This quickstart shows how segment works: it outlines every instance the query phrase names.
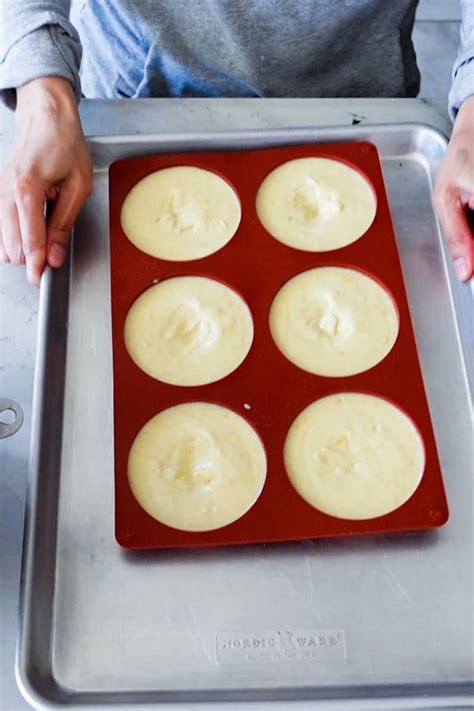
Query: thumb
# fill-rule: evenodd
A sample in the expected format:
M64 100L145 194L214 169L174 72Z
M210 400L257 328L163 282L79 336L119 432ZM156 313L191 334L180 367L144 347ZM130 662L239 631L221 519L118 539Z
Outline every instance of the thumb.
M463 205L458 190L456 186L451 186L436 195L436 203L438 215L446 238L447 247L453 262L456 273L460 280L466 280L472 275L473 267L473 243L467 210Z
M72 228L81 208L90 193L89 189L78 175L67 177L60 188L59 193L47 225L47 259L49 266L57 268L63 264L66 254Z

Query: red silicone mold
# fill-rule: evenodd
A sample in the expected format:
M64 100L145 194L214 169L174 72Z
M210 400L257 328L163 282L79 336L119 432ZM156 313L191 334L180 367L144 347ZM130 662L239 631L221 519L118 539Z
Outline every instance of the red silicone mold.
M126 548L152 548L253 543L434 528L448 520L448 509L393 228L376 146L366 142L341 144L307 145L237 152L229 151L175 154L130 158L115 162L110 169L110 220L114 385L115 460L115 527L117 541ZM357 521L334 518L313 508L300 497L289 482L283 462L283 446L288 429L297 415L311 402L334 392L364 392L384 397L405 411L417 426L425 444L426 464L421 483L408 501L393 512L377 518ZM260 436L267 452L267 477L263 492L249 512L229 526L206 532L184 532L158 523L139 506L130 489L127 477L128 452L137 433L151 417L170 406L191 401L204 401L224 405L246 418ZM178 387L158 382L140 370L128 355L123 338L124 321L131 304L145 290L159 280L181 275L201 275L219 279L236 289L246 301L253 314L255 333L253 345L243 364L226 378L203 387ZM313 267L334 265L356 268L376 278L394 296L400 316L400 330L394 347L383 361L364 373L344 378L326 378L307 373L286 360L272 340L268 323L269 308L278 290L291 277ZM123 233L120 222L121 205L132 186L146 175L161 168L186 164L212 170L232 184L240 198L243 218L234 237L222 250L199 260L178 263L157 259L138 250ZM255 208L256 193L265 176L277 166L296 157L328 157L345 162L365 175L377 195L377 214L369 230L355 243L331 252L311 253L289 248L272 237L259 222Z

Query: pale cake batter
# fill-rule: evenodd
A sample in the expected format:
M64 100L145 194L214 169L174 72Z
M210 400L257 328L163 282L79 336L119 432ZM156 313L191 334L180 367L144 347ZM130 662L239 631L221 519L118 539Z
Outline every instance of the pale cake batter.
M180 166L162 169L143 178L129 192L123 204L121 214L121 224L126 235L135 246L152 256L172 261L186 261L202 258L217 251L230 241L237 229L241 218L240 202L235 192L228 183L213 172L191 166Z
M218 281L204 277L183 276L170 278L147 289L131 306L125 322L124 333L125 345L131 357L140 368L154 378L170 384L185 386L201 385L219 380L235 370L247 356L253 340L253 320L248 306L236 292Z
M254 430L243 418L224 407L202 402L175 405L153 417L138 433L131 448L128 461L128 478L133 493L140 505L155 519L171 527L188 531L204 531L222 527L236 520L249 510L261 493L266 475L266 455L260 439Z
M274 341L282 353L294 364L311 373L331 377L347 376L365 371L379 362L389 353L397 337L399 324L398 314L392 298L376 281L356 270L338 267L321 267L306 271L292 278L278 292L270 308L269 324Z
M265 179L257 192L256 207L260 221L270 234L281 242L300 250L315 252L334 250L352 243L364 234L372 223L376 213L376 197L371 185L359 172L340 161L323 158L308 158L293 159L276 168Z
M386 514L402 505L415 492L423 473L425 458L422 440L412 421L400 410L381 398L357 393L341 393L318 400L303 410L290 427L284 447L285 466L293 486L306 501L319 510L336 517L348 519L370 519Z

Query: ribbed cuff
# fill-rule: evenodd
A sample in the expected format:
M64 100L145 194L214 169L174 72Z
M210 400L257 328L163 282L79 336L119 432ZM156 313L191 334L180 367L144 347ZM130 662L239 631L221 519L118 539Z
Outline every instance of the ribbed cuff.
M461 106L465 100L474 94L474 58L470 58L459 66L454 75L452 86L449 96L449 100L448 110L450 116L453 122Z

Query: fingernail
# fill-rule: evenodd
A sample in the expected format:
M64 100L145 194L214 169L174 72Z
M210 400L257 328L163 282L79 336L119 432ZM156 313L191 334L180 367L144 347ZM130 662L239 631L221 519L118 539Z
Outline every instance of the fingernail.
M32 286L39 287L40 285L40 277L41 276L37 275L36 271L32 266L27 263L26 267L27 273L27 278L29 282Z
M62 244L58 243L53 243L49 249L48 256L48 260L51 264L51 266L59 266L63 263L66 253L66 248Z
M454 259L453 263L456 274L459 279L465 279L468 275L468 271L466 262L463 257L458 257Z

